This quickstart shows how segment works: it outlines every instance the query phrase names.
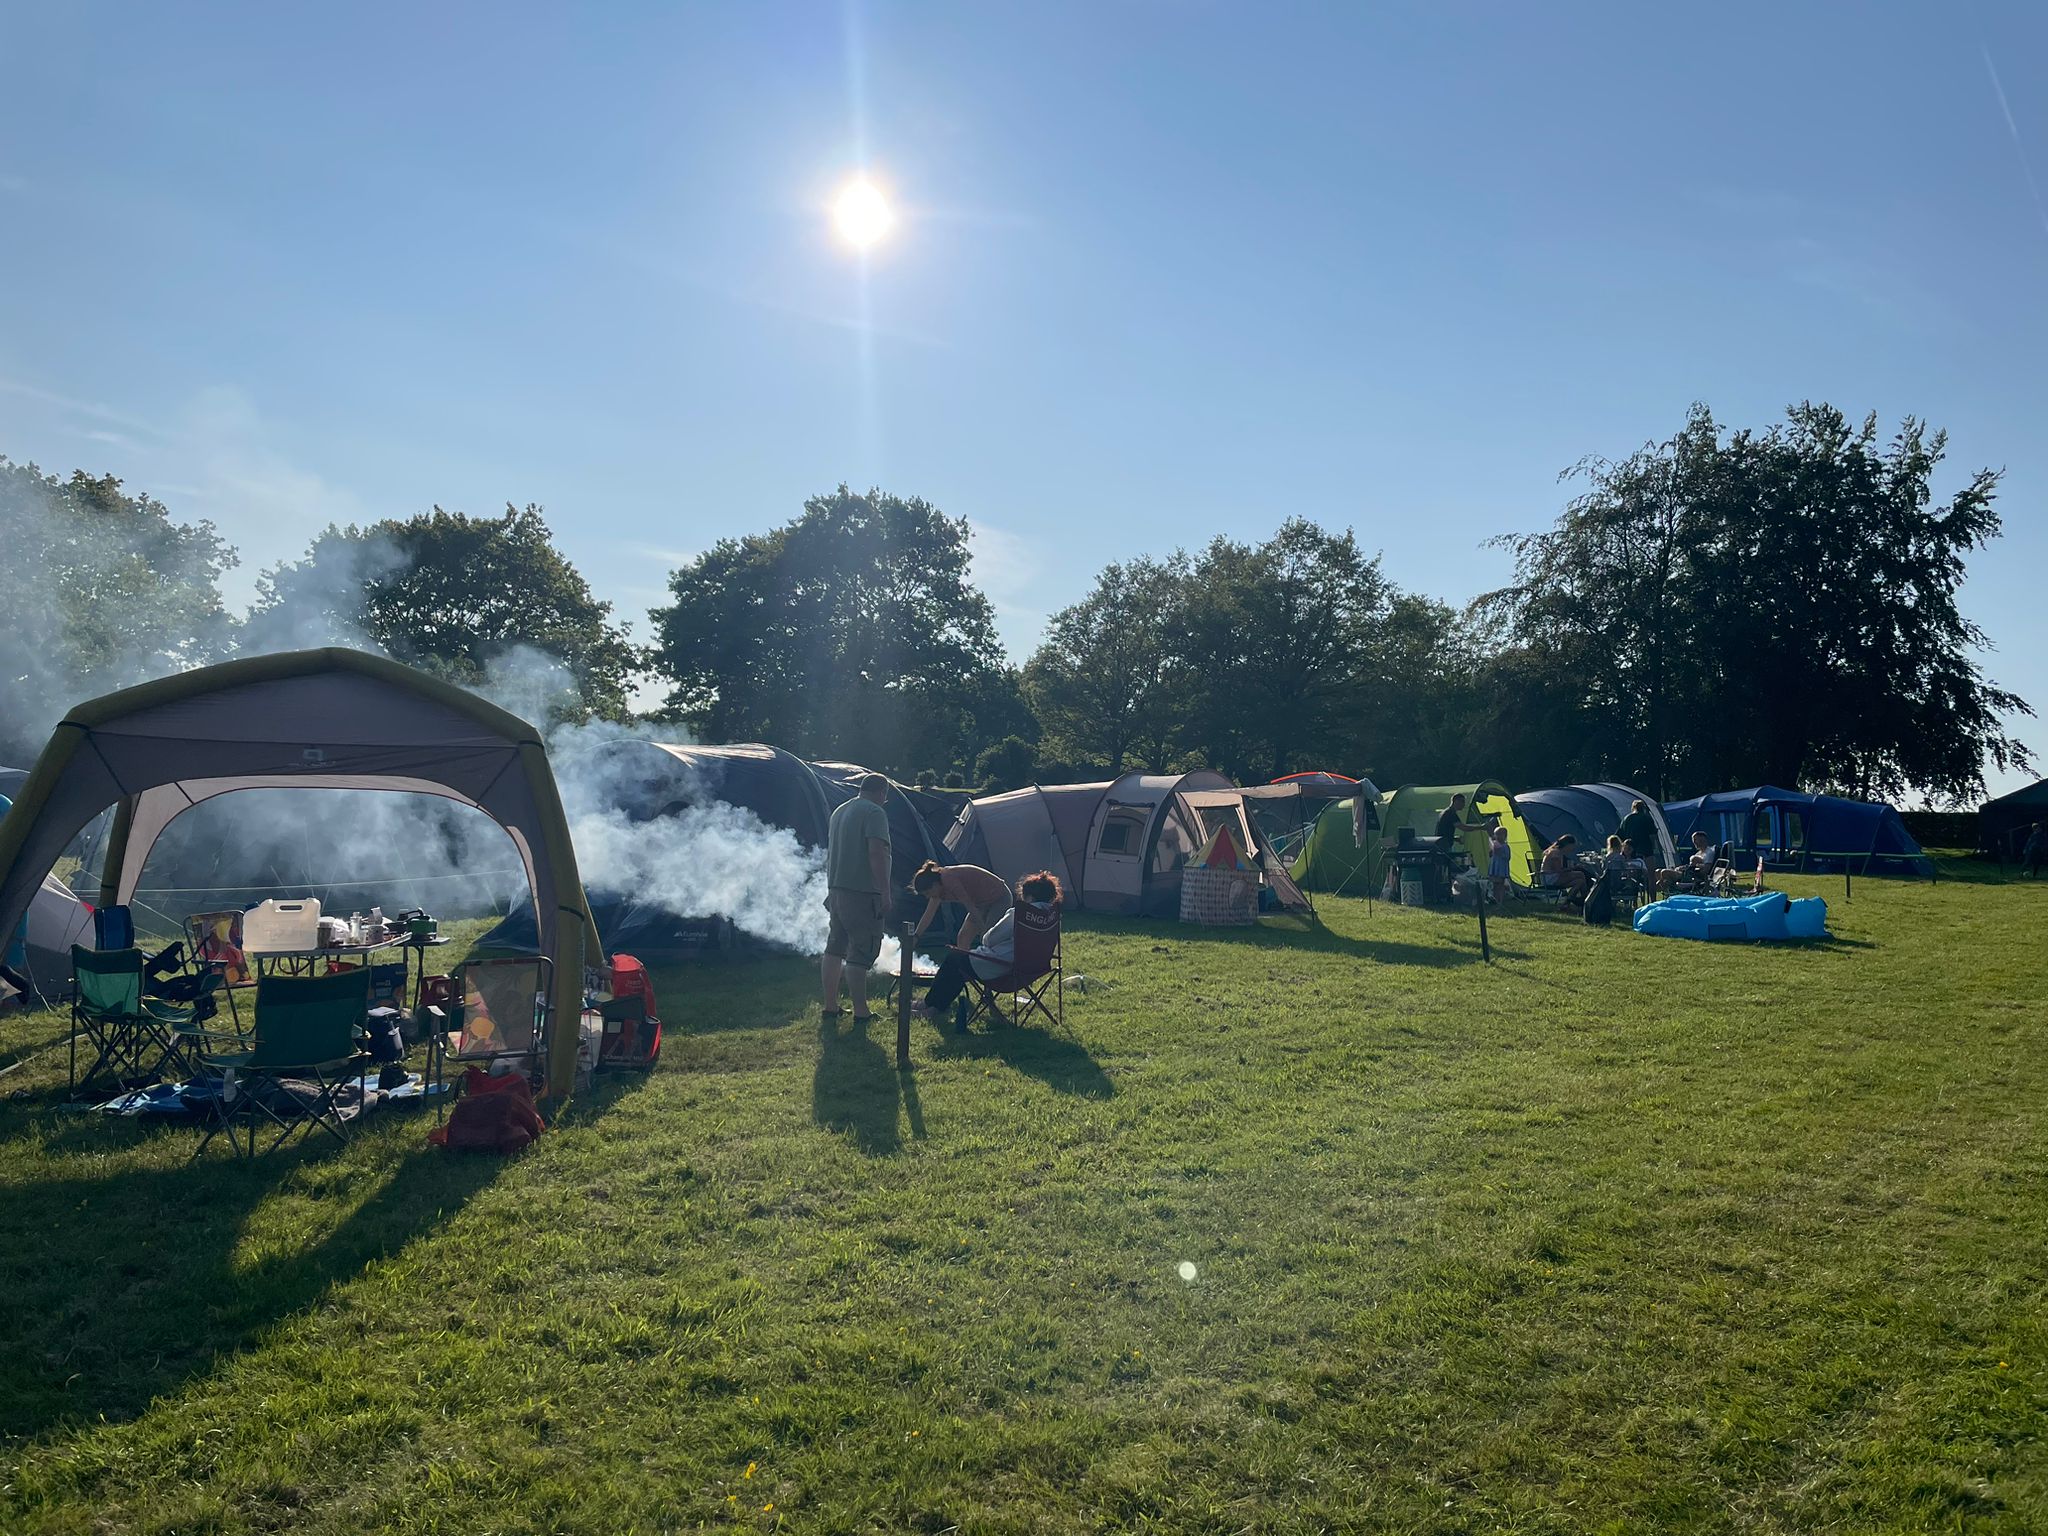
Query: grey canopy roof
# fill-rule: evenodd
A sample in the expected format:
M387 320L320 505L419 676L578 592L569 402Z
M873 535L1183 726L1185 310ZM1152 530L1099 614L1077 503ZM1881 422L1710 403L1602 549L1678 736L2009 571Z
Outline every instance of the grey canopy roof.
M552 774L537 732L526 722L456 687L383 658L337 648L248 658L166 677L80 704L57 727L0 830L0 932L10 931L70 839L110 804L116 808L99 894L103 905L129 900L153 843L182 812L209 798L247 789L296 788L405 791L437 795L479 808L505 828L516 847L535 899L543 952L554 958L556 1019L573 1022L581 1008L584 957L601 958ZM550 1054L551 1087L565 1092L573 1075L575 1032L566 1026L555 1035L568 1049Z

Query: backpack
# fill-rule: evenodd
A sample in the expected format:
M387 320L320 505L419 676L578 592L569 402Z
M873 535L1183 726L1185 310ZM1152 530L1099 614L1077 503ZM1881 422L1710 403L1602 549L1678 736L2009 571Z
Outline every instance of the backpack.
M1587 924L1605 926L1611 924L1614 915L1615 899L1613 888L1613 876L1604 870L1593 883L1587 894L1582 911L1582 921Z
M447 1123L429 1132L429 1143L453 1150L487 1151L505 1155L522 1150L545 1130L525 1078L514 1074L490 1075L472 1067L466 1070L462 1094L449 1114Z

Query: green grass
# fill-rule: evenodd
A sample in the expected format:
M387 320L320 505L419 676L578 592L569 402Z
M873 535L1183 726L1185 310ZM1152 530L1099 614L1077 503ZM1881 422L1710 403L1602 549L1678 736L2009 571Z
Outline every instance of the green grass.
M658 1073L605 1080L526 1155L503 1163L428 1152L419 1117L372 1123L346 1153L187 1164L194 1137L62 1110L61 1052L1 1075L0 1532L648 1532L675 1530L1162 1532L2044 1531L2048 1521L2041 1424L2048 1365L2048 1067L2043 1050L2048 885L1872 882L1787 882L1830 896L1833 943L1780 949L1657 941L1532 914L1494 921L1497 963L1480 964L1471 917L1326 901L1327 930L1200 934L1166 924L1074 922L1066 1034L1005 1030L959 1042L919 1027L912 1076L898 1079L887 1032L819 1036L806 966L791 962L657 975L672 1037ZM0 1023L0 1067L59 1033L46 1016Z

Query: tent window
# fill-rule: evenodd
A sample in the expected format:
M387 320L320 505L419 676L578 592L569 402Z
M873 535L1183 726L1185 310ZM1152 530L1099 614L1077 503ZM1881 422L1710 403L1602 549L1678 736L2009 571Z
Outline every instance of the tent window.
M1098 853L1128 855L1135 855L1142 832L1142 821L1137 816L1119 813L1106 818L1097 846Z

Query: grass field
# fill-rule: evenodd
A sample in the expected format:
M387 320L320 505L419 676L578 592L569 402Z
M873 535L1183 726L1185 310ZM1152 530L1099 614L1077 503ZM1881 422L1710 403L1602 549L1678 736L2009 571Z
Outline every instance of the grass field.
M888 1033L821 1032L798 962L657 975L672 1040L658 1073L606 1080L518 1160L464 1160L425 1150L422 1119L385 1116L344 1152L189 1165L193 1137L66 1111L54 1018L0 1022L0 1205L0 1532L158 1532L1157 1531L1161 1532L2048 1531L2042 1412L2048 1375L2047 887L1961 880L1786 884L1830 896L1833 942L1799 949L1687 945L1530 914L1495 921L1496 964L1480 964L1472 918L1326 901L1326 930L1199 934L1169 924L1074 922L1066 1033L917 1034L914 1073L898 1078Z

